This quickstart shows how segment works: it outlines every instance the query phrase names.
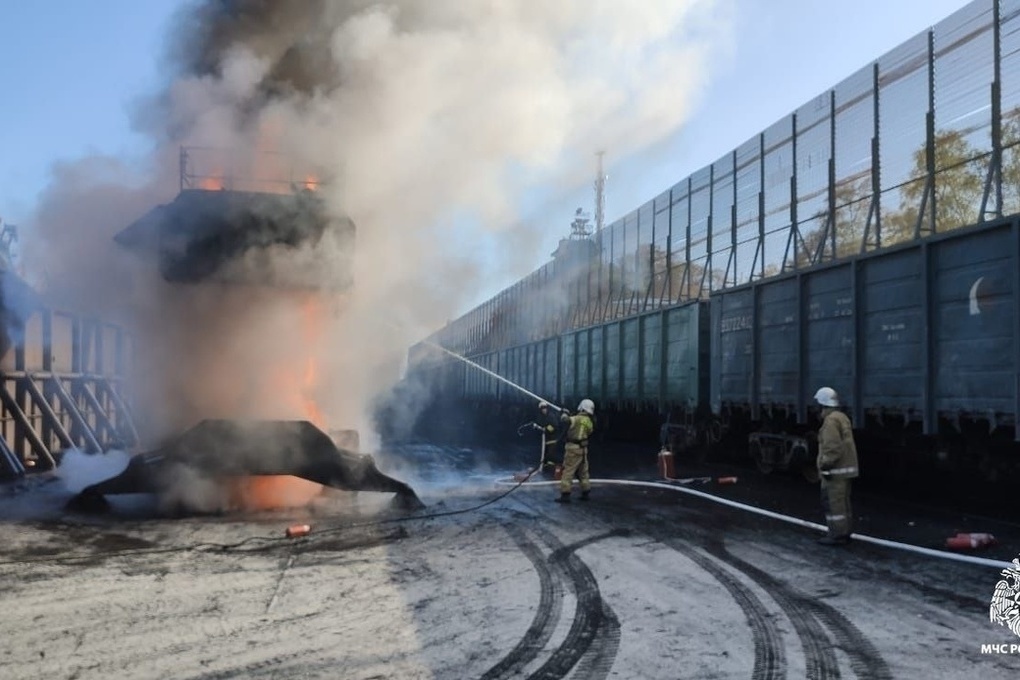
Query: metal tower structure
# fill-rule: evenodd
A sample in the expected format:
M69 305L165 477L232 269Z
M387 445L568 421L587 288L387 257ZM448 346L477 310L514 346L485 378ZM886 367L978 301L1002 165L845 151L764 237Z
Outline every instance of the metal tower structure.
M605 186L607 178L603 168L604 151L599 151L596 153L597 161L597 172L596 179L594 183L596 202L595 211L595 229L596 233L601 232L605 225Z

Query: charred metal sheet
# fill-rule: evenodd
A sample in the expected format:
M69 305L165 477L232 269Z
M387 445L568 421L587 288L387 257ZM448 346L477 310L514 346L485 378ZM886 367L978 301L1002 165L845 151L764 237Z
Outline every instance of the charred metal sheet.
M342 490L388 492L397 493L397 501L405 510L424 507L414 491L406 484L380 473L370 456L357 454L338 447L329 436L307 421L267 421L205 420L157 450L134 456L124 471L116 476L86 488L70 502L69 507L76 510L106 509L104 496L137 493L161 494L168 491L183 478L219 481L242 477L269 475L290 475Z
M338 269L344 269L342 258L353 253L354 225L348 218L332 218L315 192L302 190L292 194L190 189L183 191L170 203L156 207L114 237L120 245L156 259L161 273L167 281L179 283L210 281L299 286L321 284L321 268L329 267L335 278ZM295 250L305 245L312 259L298 267L279 268L271 254L272 249ZM317 262L313 246L318 246L328 236L333 239L333 252L323 253ZM341 287L350 286L350 277L342 272L338 280Z

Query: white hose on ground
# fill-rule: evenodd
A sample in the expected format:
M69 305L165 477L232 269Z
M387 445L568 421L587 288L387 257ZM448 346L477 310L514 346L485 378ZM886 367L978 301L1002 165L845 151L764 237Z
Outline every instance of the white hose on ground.
M649 482L632 480L592 479L592 484L605 484L666 489L692 495L735 508L801 526L822 531L828 531L824 525L770 511L716 496L711 494L663 482ZM999 569L1013 568L1013 563L936 550L856 533L852 533L853 540L934 557ZM528 481L520 486L547 486L558 485L560 481ZM515 485L519 483L509 480L496 480L499 485Z

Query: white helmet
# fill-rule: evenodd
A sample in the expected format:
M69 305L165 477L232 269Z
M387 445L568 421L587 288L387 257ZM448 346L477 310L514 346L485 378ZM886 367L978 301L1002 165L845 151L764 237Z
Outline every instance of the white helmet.
M544 401L540 401L538 404L538 409L546 409L550 406L549 405L548 403Z
M839 400L837 392L832 387L821 387L815 394L814 398L821 406L830 407L839 407Z
M594 415L595 410L595 406L592 400L588 399L583 399L578 406L578 411L586 413L590 415Z

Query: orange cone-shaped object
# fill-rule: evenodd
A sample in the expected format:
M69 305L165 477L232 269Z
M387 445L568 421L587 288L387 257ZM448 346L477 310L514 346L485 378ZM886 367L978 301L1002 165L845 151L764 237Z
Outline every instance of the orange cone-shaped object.
M312 528L307 524L300 524L288 527L285 533L288 538L300 537L308 534Z

